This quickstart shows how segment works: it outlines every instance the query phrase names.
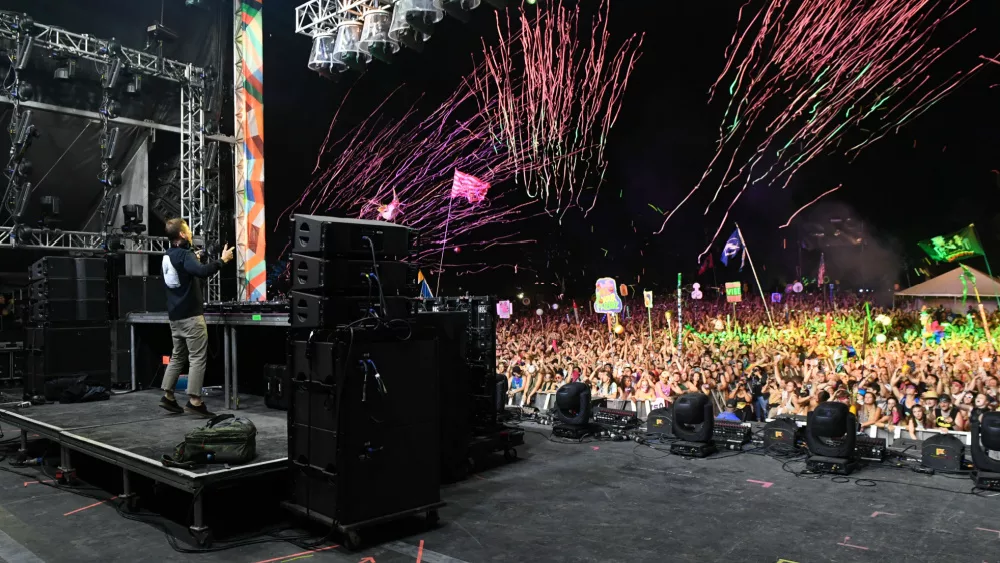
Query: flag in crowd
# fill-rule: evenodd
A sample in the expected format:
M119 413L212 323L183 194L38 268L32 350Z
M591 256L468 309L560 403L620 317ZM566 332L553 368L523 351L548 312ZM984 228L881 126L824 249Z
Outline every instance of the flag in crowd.
M970 225L956 232L946 235L934 237L930 239L918 242L921 249L925 251L932 260L939 263L943 262L950 263L976 256L983 256L984 252L974 229L974 225Z
M826 275L825 257L823 253L821 253L820 262L818 271L817 276L817 285L821 287L824 283Z
M740 270L742 271L745 260L745 249L742 243L738 227L727 240L720 257L722 263L726 266L728 266L728 261L741 253L741 259Z
M710 253L708 253L705 258L700 267L698 273L699 276L703 275L707 270L714 268L713 255Z

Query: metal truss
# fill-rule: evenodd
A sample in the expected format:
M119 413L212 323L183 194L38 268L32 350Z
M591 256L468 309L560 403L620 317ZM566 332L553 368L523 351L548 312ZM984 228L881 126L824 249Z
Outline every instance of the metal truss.
M394 4L394 0L311 0L295 8L296 33L310 36L331 31L340 23L345 21L362 20L365 13L372 10L389 8Z
M171 60L123 46L116 48L114 53L110 52L112 41L100 39L92 36L70 32L59 27L49 26L35 22L32 31L39 31L32 34L34 45L45 51L72 56L78 59L90 60L105 65L111 57L120 57L130 71L181 83L187 81L192 70L198 76L203 75L203 69L189 64ZM17 35L15 28L20 15L12 12L0 12L0 37L14 39Z
M181 104L180 163L180 208L181 216L189 225L195 237L205 238L204 226L205 215L205 137L204 131L205 123L204 98L203 82L199 76L191 76L194 67L189 67L189 80L181 86Z
M107 238L115 238L126 246L122 252L129 254L148 254L152 255L165 254L169 246L169 240L164 237L154 237L143 235L115 235L107 236L101 233L44 229L34 229L22 227L0 227L0 248L10 248L88 252L107 252Z
M221 176L220 163L219 142L211 142L206 146L205 161L205 190L203 190L205 224L204 225L204 237L206 242L220 242L219 221L219 215L221 211L220 200L220 182ZM217 273L208 279L207 290L208 294L207 298L209 302L221 301L221 274Z
M245 134L244 130L246 114L244 67L245 61L243 46L243 12L240 0L234 0L235 7L233 24L234 36L234 49L233 53L234 65L234 131L235 143L231 146L233 167L233 193L235 228L234 252L236 265L237 301L248 301L250 296L246 275L247 245L248 237L246 226L246 173Z

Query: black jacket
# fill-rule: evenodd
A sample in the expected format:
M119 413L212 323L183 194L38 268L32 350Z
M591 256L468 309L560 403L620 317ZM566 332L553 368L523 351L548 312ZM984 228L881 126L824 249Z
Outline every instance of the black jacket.
M215 274L221 269L223 262L218 260L202 265L195 254L186 243L181 246L171 247L163 258L162 265L163 280L166 286L168 319L172 321L176 321L203 315L203 299L201 287L196 278L207 278Z

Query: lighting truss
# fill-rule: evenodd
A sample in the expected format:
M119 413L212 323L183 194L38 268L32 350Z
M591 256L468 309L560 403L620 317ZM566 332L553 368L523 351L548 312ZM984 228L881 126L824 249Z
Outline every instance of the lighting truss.
M22 227L0 227L0 248L10 248L91 252L108 252L106 244L109 237L101 233L28 228ZM125 248L121 252L132 254L163 255L169 247L169 240L164 237L156 237L141 235L111 235L124 244Z
M38 32L32 34L35 46L49 52L69 55L78 59L88 60L103 64L108 62L110 41L83 34L73 33L59 27L46 25L35 22L32 27ZM190 64L171 60L126 47L120 47L116 53L132 72L153 76L176 82L185 82L190 74L203 75L203 69ZM0 12L0 37L14 39L17 35L15 28L20 15L12 12Z
M205 180L205 112L204 108L205 70L195 65L171 60L122 46L117 41L100 39L89 35L74 33L58 27L32 22L28 29L21 30L31 35L34 46L50 54L93 61L104 66L115 60L121 61L130 72L161 78L179 84L181 89L180 166L180 212L198 238L204 238L206 189L219 190L218 182L209 187ZM0 39L17 40L18 30L26 19L25 15L0 10ZM41 248L63 248L42 243ZM218 201L218 194L214 193L207 199ZM91 237L91 233L81 233Z
M296 33L314 37L319 34L333 31L340 23L348 21L362 21L365 13L374 10L391 8L394 2L390 0L312 0L296 7Z

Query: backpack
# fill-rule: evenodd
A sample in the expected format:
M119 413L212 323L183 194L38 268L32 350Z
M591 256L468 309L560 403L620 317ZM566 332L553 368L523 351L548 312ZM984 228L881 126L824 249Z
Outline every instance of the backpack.
M163 455L161 461L163 465L171 467L191 468L197 465L213 463L220 464L242 464L253 460L256 456L256 428L251 420L231 414L223 414L210 419L204 426L195 428L186 435L184 441L175 446L174 457Z

